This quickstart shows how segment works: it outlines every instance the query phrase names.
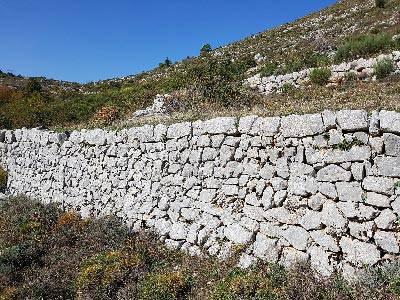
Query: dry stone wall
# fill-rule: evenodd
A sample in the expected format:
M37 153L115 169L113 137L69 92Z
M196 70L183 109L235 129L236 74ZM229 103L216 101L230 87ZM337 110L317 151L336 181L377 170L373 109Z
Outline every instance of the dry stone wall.
M345 79L347 74L351 73L354 74L357 80L376 80L374 65L381 60L387 59L393 61L394 73L396 74L400 74L400 51L393 51L392 53L379 55L378 57L366 59L362 58L349 62L345 62L338 65L334 65L329 68L332 74L329 80L328 86L339 86ZM277 76L273 75L268 77L261 77L261 72L245 80L245 84L253 88L257 88L261 94L267 95L276 92L281 92L285 85L293 86L297 88L310 83L310 75L313 69L311 68L296 72Z
M124 219L134 230L151 229L158 233L167 245L185 250L194 255L205 251L222 259L227 258L236 244L247 245L239 263L245 268L258 258L288 266L299 260L310 260L313 267L323 275L329 275L337 269L352 277L360 267L396 259L399 253L398 221L400 214L400 113L388 111L372 112L343 110L338 112L325 111L319 114L264 118L255 116L237 118L219 118L211 120L126 129L118 131L86 130L63 133L35 130L0 131L0 164L9 171L8 195L25 194L46 202L57 202L69 209L76 209L84 215L100 216L113 213Z

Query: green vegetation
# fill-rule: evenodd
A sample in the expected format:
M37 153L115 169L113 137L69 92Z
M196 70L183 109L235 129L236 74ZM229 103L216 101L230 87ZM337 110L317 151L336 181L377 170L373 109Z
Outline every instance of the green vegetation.
M74 212L64 212L53 204L44 205L26 198L13 198L0 202L0 299L127 299L150 300L176 300L191 299L206 300L277 299L281 300L304 299L326 300L347 299L357 300L392 299L400 294L400 264L394 264L368 269L360 282L350 284L337 275L325 279L316 276L308 265L299 265L289 271L275 265L259 263L248 270L236 269L238 256L223 262L205 256L194 259L178 251L167 250L156 237L147 233L133 234L113 217L107 217L100 219L83 219Z
M212 48L210 44L205 44L205 46L204 44L200 50L200 54L203 55L204 55L212 51Z
M287 93L291 91L295 88L293 84L289 83L285 83L281 88L281 92L283 93Z
M264 66L261 68L260 72L260 76L263 77L268 77L274 75L278 68L278 65L275 63L270 63L272 62L268 63Z
M375 6L379 8L385 8L385 7L387 4L388 0L375 0Z
M385 33L375 34L363 35L349 40L339 47L336 53L335 57L335 61L338 62L347 61L345 60L354 59L363 56L367 56L372 54L376 54L390 49L394 46L394 42L392 41L391 36Z
M332 73L331 74L331 70L328 68L315 68L317 69L313 69L310 74L310 78L311 82L315 84L320 86L324 86L328 83Z
M357 73L353 71L350 71L345 74L345 82L348 83L352 83L356 82L358 78L357 77Z
M159 67L162 68L169 67L173 65L173 62L167 57L164 62L159 64Z
M333 146L334 149L342 150L343 151L347 151L351 149L352 147L357 146L361 146L365 144L357 138L353 138L355 139L349 140L345 139L340 143Z
M377 61L377 62L374 66L374 73L378 79L382 79L387 77L395 70L394 66L394 62L390 59L386 59L388 58Z
M8 176L6 171L0 167L0 193L4 192L7 186L7 180L8 180L7 178Z
M187 78L191 84L188 88L189 101L194 105L198 102L212 102L227 107L234 105L239 105L249 101L249 96L242 84L244 78L244 73L250 68L255 66L255 63L253 59L248 58L241 61L234 61L227 56L224 60L212 58L201 61L195 65L189 67L187 71Z

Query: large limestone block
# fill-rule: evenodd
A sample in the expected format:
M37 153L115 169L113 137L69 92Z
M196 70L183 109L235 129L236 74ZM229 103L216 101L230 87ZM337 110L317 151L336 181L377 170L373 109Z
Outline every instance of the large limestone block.
M333 265L330 262L329 254L321 248L319 247L313 246L307 251L310 256L310 263L312 268L318 272L320 276L326 277L326 278L331 276L334 271Z
M394 194L394 186L395 182L393 179L384 177L380 177L368 176L363 181L363 188L368 191L384 194L390 196Z
M279 240L275 239L269 238L260 233L258 233L256 237L256 239L253 245L254 249L253 252L256 257L260 258L272 263L277 263L279 257L280 247L279 248L277 241Z
M228 225L224 230L224 234L226 238L236 244L245 244L249 242L253 237L253 232L251 232L243 227L239 224L237 223L233 223L235 224Z
M371 266L375 265L380 259L380 252L375 245L363 242L357 240L353 240L347 237L343 237L340 241L340 246L344 254L345 260L353 264L358 267Z
M386 251L393 254L398 254L400 250L399 247L398 238L395 233L391 232L382 231L378 230L375 234L374 238L375 240L376 245Z
M106 144L106 133L104 130L98 129L93 129L95 130L90 130L86 132L85 133L85 141L90 145L94 145L101 146Z
M308 115L293 115L287 116L282 118L281 125L281 131L284 137L300 137L311 136L319 134L324 132L325 128L323 122L321 114L312 114Z
M323 182L329 182L346 181L350 181L351 177L351 172L348 171L339 166L335 165L328 165L328 166L322 169L317 172L317 180Z
M384 133L383 136L385 148L385 154L391 156L395 156L399 157L400 155L400 136L398 135L393 134L389 133Z
M377 169L377 175L391 177L395 177L400 178L400 156L396 157L386 157L380 156L375 159L375 165Z
M347 218L345 218L334 202L330 200L329 200L324 203L321 215L322 219L322 223L329 227L336 230L340 232L344 232L347 228L348 222Z
M182 122L184 123L179 123L170 125L167 130L167 138L170 139L176 139L187 136L191 135L192 131L192 124L189 122Z
M307 230L301 227L297 226L290 226L285 230L283 231L282 235L292 246L298 250L306 250L307 247L310 239L310 235Z
M278 117L268 117L264 118L257 118L252 125L250 132L251 135L256 135L268 137L272 137L276 135L278 132L280 127L281 121L282 120Z
M288 268L292 267L297 264L307 262L310 256L306 253L290 247L283 249L280 261L280 264L285 267Z
M336 188L338 196L340 201L349 202L362 202L363 200L363 191L361 185L361 183L357 182L337 182L336 184Z
M205 121L204 120L203 127L203 135L204 133L213 134L235 134L237 131L237 119L233 117L222 117L213 119Z
M337 164L349 162L362 162L370 159L371 155L371 151L370 147L366 146L356 146L346 151L336 149L320 150L316 150L312 148L306 148L305 152L307 163L311 164L322 163L333 164Z
M360 131L367 130L368 128L368 119L367 112L362 110L343 110L338 112L337 113L337 120L338 124L343 131Z
M391 133L400 134L400 113L394 112L395 111L390 111L382 110L379 115L380 117L380 126L383 131Z

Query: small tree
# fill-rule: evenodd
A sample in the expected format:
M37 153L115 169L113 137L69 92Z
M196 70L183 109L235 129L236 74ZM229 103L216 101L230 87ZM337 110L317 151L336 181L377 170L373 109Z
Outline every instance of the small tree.
M208 53L212 51L212 48L210 44L206 44L204 45L203 45L200 51L201 55L207 54Z
M164 62L159 64L160 69L161 68L165 67L169 67L173 64L171 60L167 57Z
M375 6L379 8L385 8L386 4L387 4L387 0L375 0Z

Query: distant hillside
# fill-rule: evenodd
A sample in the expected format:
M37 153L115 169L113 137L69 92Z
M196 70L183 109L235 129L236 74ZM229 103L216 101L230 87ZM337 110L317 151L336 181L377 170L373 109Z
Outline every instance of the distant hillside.
M327 8L291 23L251 36L241 41L210 51L205 50L198 57L190 58L174 64L168 61L161 63L159 68L140 74L80 85L41 78L37 80L43 88L33 93L28 93L25 87L33 79L25 78L0 78L0 127L45 126L60 127L126 125L133 112L151 104L156 94L171 94L167 105L171 113L170 120L199 118L215 114L241 114L248 111L262 115L286 114L294 112L308 112L324 109L357 108L374 109L383 108L400 110L399 92L400 88L399 75L393 75L377 81L363 81L332 87L310 85L300 89L288 89L281 93L262 95L258 90L242 85L246 79L260 72L266 76L272 74L285 74L309 68L322 67L362 57L367 58L400 49L400 39L396 38L400 33L400 0L383 1L383 7L377 7L376 1L343 0ZM135 118L127 124L134 125L143 121ZM353 46L358 41L358 51L354 51Z

